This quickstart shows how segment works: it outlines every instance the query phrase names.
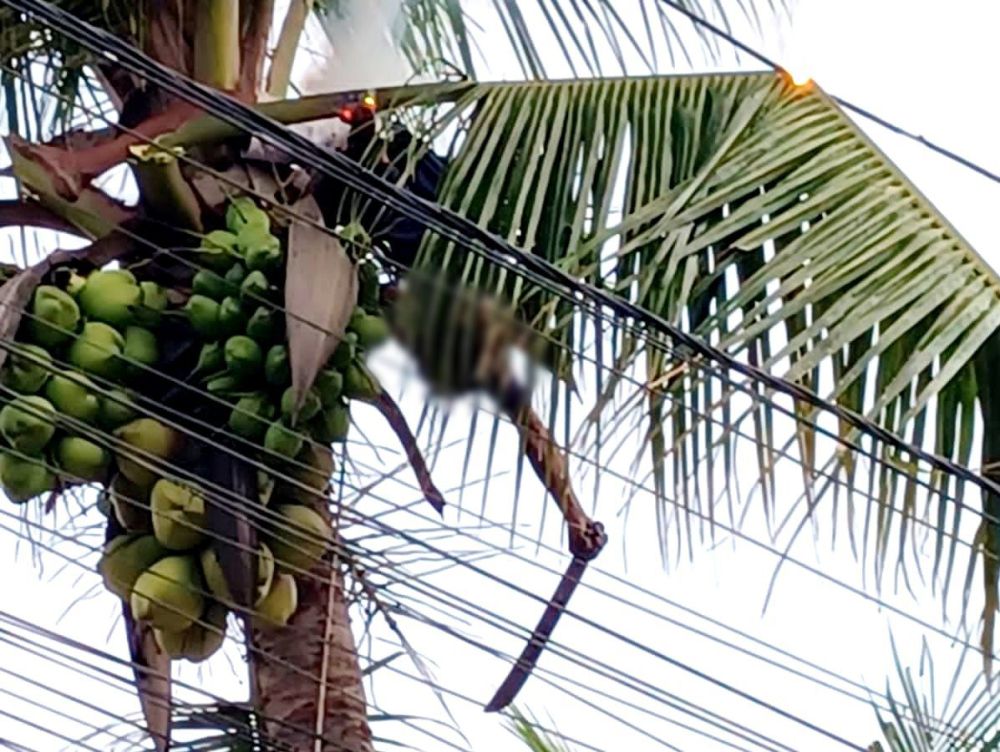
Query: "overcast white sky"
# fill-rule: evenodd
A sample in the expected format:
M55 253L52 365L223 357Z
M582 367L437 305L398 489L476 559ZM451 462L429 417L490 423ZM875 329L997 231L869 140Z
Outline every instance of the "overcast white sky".
M608 525L612 542L586 580L606 593L580 588L571 609L648 647L865 747L879 734L863 685L881 691L894 670L888 641L891 628L904 661L917 664L923 639L934 654L941 693L960 654L948 641L797 567L785 567L767 612L760 613L775 556L718 532L714 546L696 547L693 558L664 569L659 560L650 496L638 494L627 519L617 513L628 488L605 478L596 516ZM794 70L807 70L823 87L1000 171L995 74L1000 68L995 33L1000 26L1000 4L987 0L799 0L781 34L766 18L763 40L747 27L737 32ZM519 702L569 735L603 750L679 749L690 752L742 749L838 750L845 747L625 643L566 617L557 629L556 643L605 665L603 677L550 652ZM0 593L6 610L78 640L124 656L122 638L112 623L117 602L101 590L71 607L98 579L83 569L46 555L42 575L24 547L4 528L16 524L0 507ZM915 145L861 124L993 267L1000 263L995 226L1000 187ZM413 619L401 618L402 627L442 685L485 703L506 671L505 663ZM541 607L474 572L456 568L419 578L416 587L435 587L501 614L530 630ZM0 669L23 674L117 713L138 709L130 696L28 656L0 640ZM522 562L495 556L479 563L486 570L548 598L558 577L535 564L562 569L563 558L521 542ZM376 674L374 699L383 712L444 718L433 696L416 684L383 670ZM830 513L819 511L819 544L805 536L794 555L858 588L861 570L839 534L837 550L830 551ZM510 523L517 438L503 426L485 515L499 523ZM448 703L476 752L512 750L515 743L476 705L452 698ZM460 412L453 419L437 464L434 475L444 489L459 484L469 417ZM524 640L470 619L420 606L410 591L410 604L498 650L516 654ZM201 668L182 668L185 680L205 680L215 693L240 696L237 650ZM0 694L18 693L99 726L108 720L0 672ZM485 552L510 540L503 530L468 530L472 537L421 533L452 552ZM917 582L916 595L884 593L886 601L937 626L941 624L939 600ZM73 747L0 715L0 737L43 752ZM81 727L7 696L0 696L0 708L73 737ZM360 503L360 512L374 514L418 496L401 482L388 481ZM526 537L536 538L544 500L533 485L521 497L517 521ZM375 732L430 750L449 749L445 744L380 721ZM841 689L829 689L692 632L693 627ZM734 736L690 715L684 700L747 728ZM483 477L489 421L480 417L480 436L469 465L469 479ZM377 443L394 446L376 417L359 413L367 435ZM408 529L428 528L427 521L397 512L385 519ZM796 469L789 466L781 477L790 502L800 492ZM581 683L576 688L560 681L578 700L544 682L548 671ZM550 509L542 539L559 550L563 548ZM414 422L419 417L422 398L412 386L403 405ZM390 381L399 356L389 351L380 360L385 381ZM463 747L463 742L444 726L425 723L421 726ZM819 666L821 671L762 647L770 644ZM482 493L478 487L465 494L465 506L478 511ZM474 519L448 511L445 523L473 527ZM61 550L90 566L82 550L64 543ZM381 467L396 467L401 458L383 452ZM402 657L391 665L411 675L416 669ZM585 499L591 474L576 468ZM752 517L746 532L757 537L763 532ZM720 737L712 740L676 724L684 724ZM376 643L374 657L393 652L385 643ZM629 459L622 458L615 469L629 476ZM377 618L376 634L390 638ZM971 677L979 661L968 660Z

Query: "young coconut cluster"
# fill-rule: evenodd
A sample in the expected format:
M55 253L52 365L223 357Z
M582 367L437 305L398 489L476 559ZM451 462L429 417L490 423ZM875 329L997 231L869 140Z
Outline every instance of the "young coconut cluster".
M121 472L134 465L136 473L145 467L138 456L166 457L178 442L176 434L155 420L137 420L129 387L139 379L143 368L156 366L159 356L156 332L168 303L164 289L152 282L138 282L132 272L120 269L95 271L88 276L69 275L65 288L47 284L36 287L15 343L0 375L4 405L0 412L0 432L7 446L0 456L0 484L9 498L18 503L55 489L60 482L102 482L109 475L112 456L107 447L115 448ZM105 442L92 440L111 431Z
M390 327L380 314L377 271L372 263L361 263L359 302L348 325L348 332L299 405L291 385L290 357L284 330L284 254L281 242L271 231L270 217L247 197L232 200L226 211L227 230L212 231L204 239L201 256L204 268L193 277L192 294L185 308L193 330L204 340L196 369L207 391L233 402L227 425L234 434L263 447L262 459L269 463L308 458L310 441L325 445L345 440L350 424L349 399L375 397L379 388L364 364L365 351L387 339Z
M279 473L315 488L317 478L329 479L331 454L317 446L345 440L349 426L349 399L374 397L378 387L363 365L364 350L386 339L389 327L379 314L377 270L370 264L361 264L360 304L351 319L350 330L300 406L294 404L283 311L284 255L280 239L271 232L271 218L248 199L236 199L226 208L226 230L213 231L204 238L199 256L202 268L195 275L184 311L193 333L202 343L193 375L206 391L229 403L228 431L260 447L258 458ZM166 478L136 478L123 470L108 487L106 504L127 533L108 542L99 566L107 587L127 601L135 619L151 624L158 642L169 656L201 662L223 644L229 610L237 609L212 540L206 533L206 499L202 489ZM259 628L286 626L299 605L296 578L307 574L327 551L333 538L330 527L318 511L306 505L280 502L289 495L273 490L289 484L273 482L262 472L260 502L269 505L260 530L253 621Z
M134 618L151 625L158 644L172 658L201 662L215 653L224 642L228 613L236 607L210 536L206 533L206 500L201 488L160 477L150 491L149 509L132 508L127 517L127 533L108 541L98 567L107 588L127 602ZM295 575L313 568L330 544L330 529L318 512L300 505L277 506L275 520L267 525L256 555L257 571L253 617L256 627L274 628L286 625L298 607ZM122 508L115 485L108 489L111 504L116 511Z
M297 609L297 578L312 569L331 545L332 533L321 513L296 502L295 482L315 487L332 473L330 452L320 446L345 440L350 422L349 400L377 395L378 386L363 364L366 351L389 336L387 323L380 315L378 272L372 263L360 264L359 300L346 336L299 406L293 398L283 307L285 256L280 238L271 232L271 218L249 199L235 199L226 208L226 227L205 235L198 256L203 267L193 278L191 295L182 311L171 310L165 288L126 269L96 270L85 277L66 270L35 290L14 348L0 374L0 433L7 446L0 456L0 483L11 500L22 502L57 488L61 482L100 482L105 486L99 504L109 517L110 538L98 566L107 588L127 602L134 618L151 626L161 647L172 657L203 661L223 644L228 612L236 607L208 528L206 490L168 474L170 463L185 465L197 451L197 442L184 442L180 433L136 409L143 399L158 400L148 368L183 379L191 374L191 361L177 374L179 361L160 355L202 342L192 378L228 404L228 430L259 447L257 459L295 483L275 483L268 472L260 474L262 515L253 619L258 626L285 626ZM206 399L203 405L185 403L186 410L217 409Z

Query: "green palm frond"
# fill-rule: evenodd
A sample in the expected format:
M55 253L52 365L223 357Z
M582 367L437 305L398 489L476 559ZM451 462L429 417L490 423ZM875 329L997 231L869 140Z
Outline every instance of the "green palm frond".
M515 709L511 712L508 722L508 729L533 752L571 752L571 749L553 738L548 734L538 728L536 723L521 711Z
M0 8L0 93L5 117L4 130L8 133L16 133L30 140L46 140L64 131L79 114L74 106L81 96L89 97L90 106L103 107L107 96L95 79L93 70L87 67L94 61L91 53L72 40L53 32L42 24L26 18L10 7L4 6ZM146 3L129 0L60 0L57 4L86 22L141 43L141 16ZM105 126L103 122L92 125L98 128Z
M586 0L582 2L554 3L547 0L495 0L491 3L456 0L402 0L385 6L398 7L399 15L394 32L401 50L416 73L444 75L458 71L470 78L481 78L491 59L513 60L527 78L548 78L554 75L593 76L605 73L650 72L662 68L661 62L672 65L678 56L687 55L685 45L690 43L675 25L678 15L658 0ZM320 16L332 24L370 8L370 0L328 0L315 5ZM682 5L699 16L717 19L728 27L727 11L719 3L702 0L682 0ZM758 10L751 1L739 0L734 5L735 12L759 24ZM695 38L712 54L718 50L715 38L703 35ZM768 12L784 12L787 8L786 0L768 0Z
M925 652L916 678L911 668L903 666L893 644L893 655L897 672L895 695L893 682L887 682L887 710L874 706L885 743L871 748L889 752L995 752L1000 749L1000 696L991 690L987 679L977 674L969 682L962 682L963 662L959 660L943 701L939 704L933 687L936 679L932 657Z
M440 202L578 278L631 300L725 350L866 416L926 449L967 465L972 457L976 402L987 398L972 361L1000 324L1000 279L826 95L814 87L800 89L771 73L500 84L458 84L397 91L395 104L410 114L423 110L427 140L450 138L453 144ZM592 413L610 431L646 415L645 443L653 483L662 502L673 492L687 512L713 518L716 475L730 488L737 437L742 431L758 446L759 483L770 515L775 513L775 464L792 454L805 479L807 512L825 498L864 483L877 501L864 523L875 543L874 567L880 576L896 529L902 558L922 496L939 499L936 512L925 506L935 542L934 579L951 580L961 508L943 496L962 493L962 485L880 445L873 448L876 458L907 474L920 473L919 482L885 470L862 475L858 457L816 434L821 418L801 405L788 405L801 422L791 437L775 428L783 418L759 391L754 400L617 325L596 329L574 304L437 238L427 237L417 263L420 272L489 293L512 304L521 318L560 344L550 356L551 368L568 383L581 372L601 389ZM628 375L605 379L575 352L584 341L598 342L605 360ZM831 431L850 441L860 440L853 428L832 424ZM995 550L994 539L983 536L984 549ZM661 391L648 397L647 384L658 384Z

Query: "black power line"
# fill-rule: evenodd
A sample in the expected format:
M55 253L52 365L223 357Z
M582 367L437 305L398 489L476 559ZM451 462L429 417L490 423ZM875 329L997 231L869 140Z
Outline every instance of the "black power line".
M1000 174L993 172L974 161L955 152L917 133L892 122L874 112L841 97L827 92L830 98L845 109L877 124L896 134L914 141L936 153L996 183L1000 183ZM675 0L658 0L663 4L684 15L696 25L723 39L744 53L790 79L792 75L784 66L722 28L704 18Z
M184 77L113 35L86 23L66 11L44 0L4 0L5 4L21 12L38 17L56 31L72 39L99 56L109 58L211 114L279 148L321 172L339 180L370 199L376 200L456 243L491 260L520 266L520 272L535 275L545 285L644 325L648 329L667 336L689 353L688 358L704 358L727 370L733 370L776 391L832 415L876 439L942 470L968 481L1000 497L1000 485L966 467L910 443L866 417L822 398L804 387L775 376L710 345L638 305L570 276L545 260L516 247L451 210L417 196L375 174L343 155L324 149L272 119L227 95Z

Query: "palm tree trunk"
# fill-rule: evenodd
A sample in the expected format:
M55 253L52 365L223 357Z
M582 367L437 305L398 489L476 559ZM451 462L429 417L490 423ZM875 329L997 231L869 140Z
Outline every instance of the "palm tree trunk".
M278 748L318 752L372 752L371 732L368 724L366 698L345 593L343 564L335 556L333 561L323 561L314 568L308 577L297 577L299 607L286 628L271 630L254 627L251 636L254 653L252 665L257 707L263 719L267 739ZM297 501L313 507L329 520L329 509L312 495L302 494L309 497Z

